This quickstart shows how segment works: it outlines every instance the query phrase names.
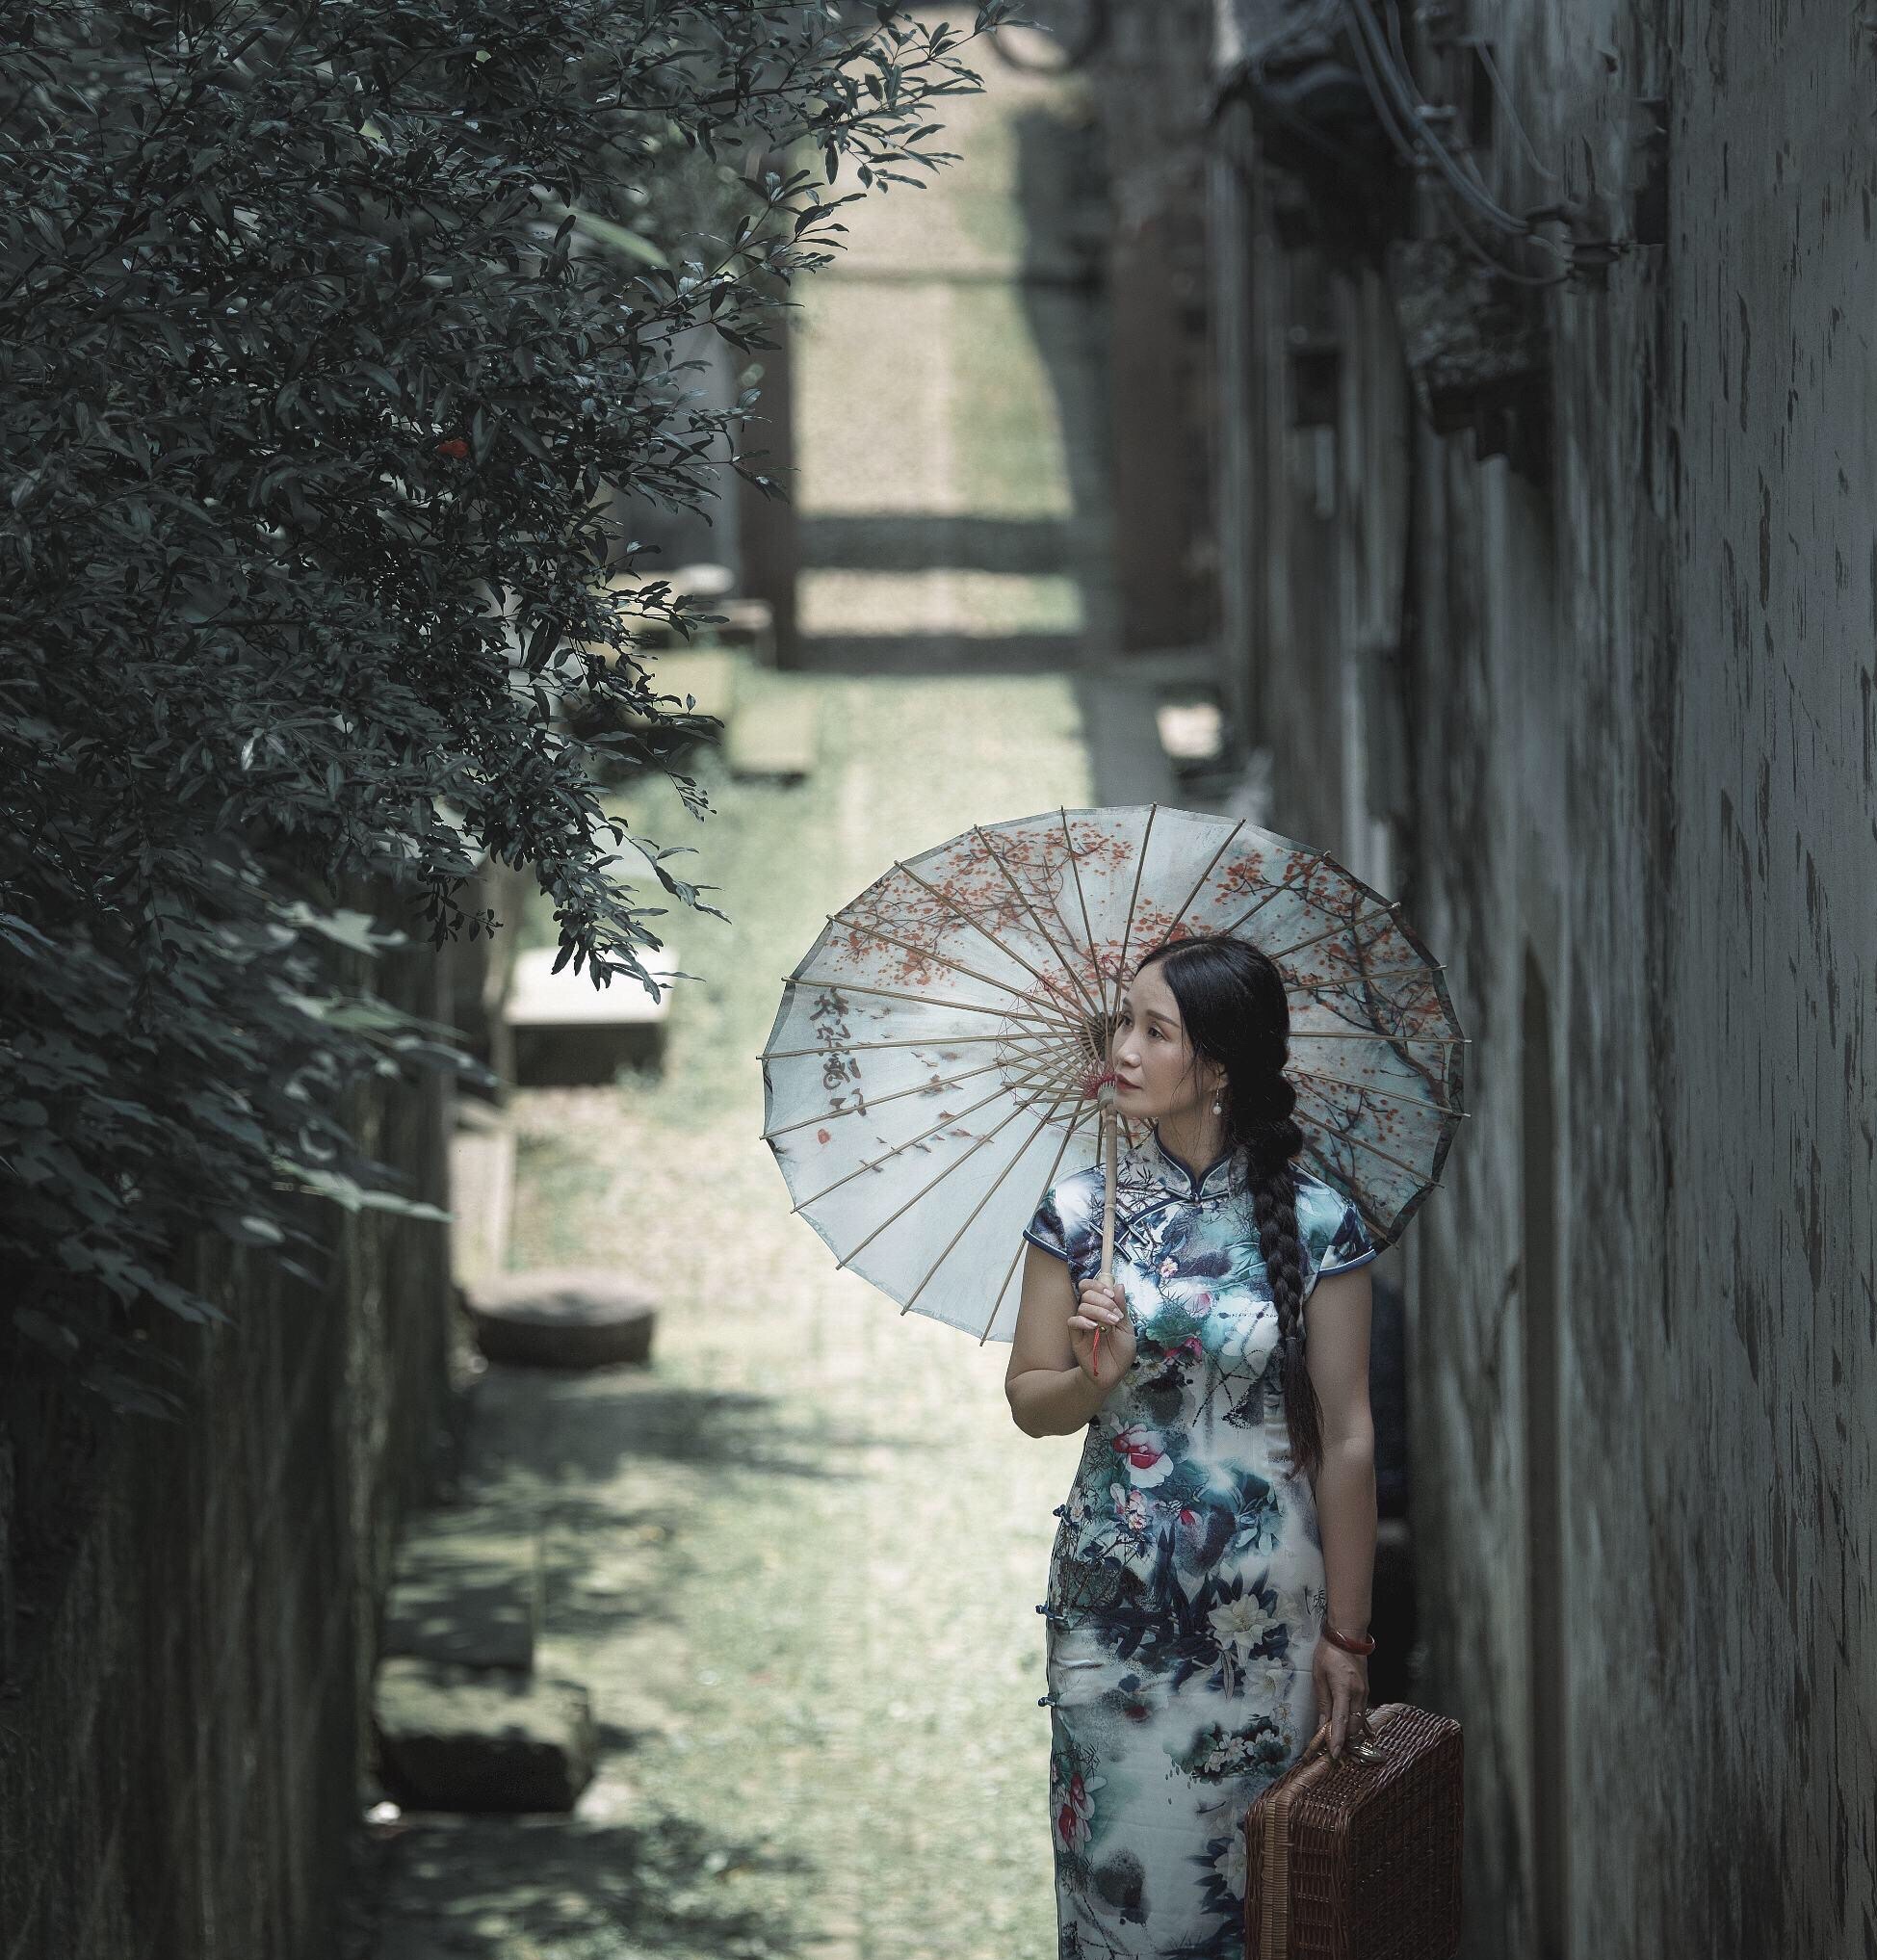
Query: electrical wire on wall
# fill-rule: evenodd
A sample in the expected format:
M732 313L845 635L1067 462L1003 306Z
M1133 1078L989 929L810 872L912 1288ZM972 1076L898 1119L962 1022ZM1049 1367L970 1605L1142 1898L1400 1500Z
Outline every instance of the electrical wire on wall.
M1489 47L1483 40L1474 44L1473 50L1488 77L1496 97L1533 169L1549 182L1561 182L1560 174L1544 164L1518 116L1509 91Z
M1356 57L1357 68L1387 138L1417 171L1431 166L1453 212L1456 233L1469 251L1497 274L1520 283L1548 287L1567 281L1577 254L1537 229L1536 218L1563 216L1555 205L1520 217L1499 204L1471 158L1448 149L1438 134L1407 63L1396 0L1383 0L1388 20L1386 33L1366 0L1337 0ZM1476 234L1474 225L1484 226L1502 241L1515 240L1549 252L1567 268L1556 274L1534 274L1507 262ZM1512 108L1500 75L1481 49L1490 79L1526 152L1543 174L1555 181L1555 173L1545 169Z
M1504 233L1531 241L1565 256L1555 243L1542 236L1528 219L1520 218L1499 205L1471 161L1451 153L1436 133L1426 105L1365 0L1345 0L1344 10L1358 52L1366 56L1361 69L1380 110L1385 102L1394 113L1385 117L1385 125L1400 139L1401 125L1414 133L1405 140L1403 153L1412 164L1432 163L1451 192L1484 222ZM1398 15L1393 0L1385 0L1394 27L1393 38L1398 39Z

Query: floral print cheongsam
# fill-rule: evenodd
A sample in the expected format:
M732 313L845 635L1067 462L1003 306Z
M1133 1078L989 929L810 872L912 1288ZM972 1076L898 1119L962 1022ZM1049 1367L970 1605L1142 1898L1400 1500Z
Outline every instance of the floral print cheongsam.
M1161 1144L1157 1127L1137 1149L1122 1145L1116 1186L1113 1278L1125 1296L1137 1338L1135 1360L1091 1422L1051 1556L1044 1611L1052 1739L1050 1791L1060 1960L1235 1960L1243 1952L1244 1817L1255 1795L1296 1759L1317 1726L1312 1662L1327 1597L1315 1494L1308 1478L1291 1478L1276 1313L1251 1212L1242 1152L1229 1153L1199 1176ZM1100 1274L1106 1171L1099 1163L1051 1187L1024 1237L1067 1263L1073 1281ZM1361 1266L1377 1256L1356 1208L1330 1186L1293 1165L1306 1301L1317 1276Z

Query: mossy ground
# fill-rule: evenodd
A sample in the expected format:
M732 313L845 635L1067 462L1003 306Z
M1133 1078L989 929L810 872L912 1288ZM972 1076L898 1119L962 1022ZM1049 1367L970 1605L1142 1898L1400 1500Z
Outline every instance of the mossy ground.
M715 752L698 762L717 814L694 825L666 785L645 785L620 807L659 841L698 846L680 865L730 916L729 924L673 911L667 940L696 980L678 983L663 1067L605 1087L518 1093L519 1160L511 1264L615 1264L661 1301L653 1366L573 1377L511 1374L480 1385L477 1476L541 1507L548 1522L548 1631L537 1663L588 1685L602 1730L600 1771L573 1819L419 1820L388 1848L378 1960L586 1960L795 1955L847 1960L1042 1960L1055 1952L1040 1601L1055 1506L1066 1494L1081 1438L1029 1439L1012 1425L1002 1389L1008 1352L899 1309L835 1262L792 1203L765 1142L759 1061L786 974L832 912L892 864L970 825L1091 800L1071 658L1055 671L919 672L892 656L897 634L970 647L1099 633L1106 611L1086 449L1100 428L1093 297L1020 288L1025 212L1052 129L1078 115L1071 85L1012 80L985 60L993 95L961 108L948 142L967 159L936 188L860 214L849 267L806 291L797 377L804 525L832 524L862 548L875 520L903 571L878 572L864 548L806 583L808 623L863 672L804 671L745 673L738 713L799 690L814 703L820 760L798 787L729 782ZM1014 526L997 573L947 563L940 525ZM973 259L972 278L953 283L948 258ZM877 639L879 662L854 662L854 645Z

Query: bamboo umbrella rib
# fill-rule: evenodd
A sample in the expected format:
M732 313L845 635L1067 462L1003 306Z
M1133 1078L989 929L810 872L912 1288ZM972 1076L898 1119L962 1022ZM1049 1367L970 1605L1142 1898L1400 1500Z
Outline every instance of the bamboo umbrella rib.
M1083 1063L1088 1067L1099 1068L1105 1065L1107 1058L1097 1046L1090 1028L1085 1025L1075 1032L1075 1046Z
M1080 1072L1077 1067L1057 1058L1040 1058L1038 1066L1032 1073L1037 1080L1047 1079L1047 1087L1065 1089L1074 1085Z
M864 1172L879 1168L893 1158L935 1136L1005 1094L1031 1087L1031 1077L1020 1077L1010 1081L1001 1082L996 1089L963 1111L947 1114L925 1130L891 1148L876 1160L865 1160L834 1184L793 1206L792 1212L799 1212L818 1202Z
M1444 1188L1441 1180L1428 1178L1422 1170L1358 1136L1337 1132L1338 1140L1352 1145L1387 1162L1407 1172L1421 1183L1435 1189Z
M953 1126L1007 1092L1007 1085L1000 1084L997 1089L963 1111L948 1114L926 1129L892 1147L876 1160L864 1160L835 1183L794 1205L791 1210L797 1213L820 1201L862 1174L878 1169L892 1159Z
M1339 988L1349 988L1374 980L1408 976L1426 977L1432 973L1445 970L1444 966L1424 962L1408 967L1359 972L1335 979L1310 982L1287 982L1288 990L1293 992L1318 992Z
M1040 914L1011 874L1002 856L994 849L981 826L974 825L973 831L985 852L996 864L1014 894L1029 912L1044 941L1056 954L1084 1002L1093 1012L1101 1013L1105 1011L1088 993L1073 964L1061 952L1044 924Z
M1275 960L1287 959L1341 933L1349 933L1368 924L1394 923L1401 902L1395 901L1387 903L1381 913L1361 914L1334 926L1309 939L1287 948L1271 950L1268 956Z
M814 1124L865 1114L873 1108L913 1095L931 1094L943 1089L958 1086L972 1078L1002 1066L999 1061L991 1061L955 1077L925 1081L901 1090L871 1097L852 1108L823 1111L774 1130L761 1132L761 1140L769 1141Z
M1041 1085L1047 1088L1073 1085L1078 1080L1077 1071L1064 1067L1059 1057L1055 1052L1025 1058L1029 1064L1021 1074L1010 1077L1005 1085Z
M896 937L877 928L833 915L826 915L829 925L837 925L847 930L860 932L911 953L921 958L932 960L952 970L1010 994L1015 1000L1026 1001L1030 997L1008 983L937 952ZM1054 1016L1068 1025L1074 1025L1065 1010L1055 1009Z
M1029 1070L1023 1079L1024 1085L1049 1091L1057 1090L1079 1102L1087 1099L1081 1073L1074 1069L1064 1069L1044 1058Z
M1356 1191L1343 1192L1354 1206L1364 1222L1384 1244L1391 1243L1390 1228L1375 1216ZM1343 1176L1340 1166L1330 1165L1320 1152L1311 1150L1309 1154L1327 1169L1335 1170L1339 1178ZM1335 1179L1330 1179L1333 1189L1342 1189Z
M1320 1031L1304 1028L1291 1030L1292 1041L1337 1039L1363 1040L1381 1043L1389 1046L1415 1045L1471 1045L1471 1038L1459 1035L1402 1035L1391 1034L1378 1030L1361 1031Z
M785 981L871 997L899 1000L950 1011L973 1011L1013 1018L1059 1022L1067 1018L1038 1010L1014 1008L1000 1005L972 1003L952 999L935 1001L932 996L797 974L785 977Z
M1219 847L1174 915L1167 930L1169 936L1183 920L1187 910L1226 851L1248 821L1240 817Z
M1082 1086L1084 1072L1077 1068L1058 1069L1052 1073L1038 1072L1034 1080L1042 1086L1059 1091L1066 1095L1072 1093L1078 1102L1088 1100L1087 1090Z
M998 1290L994 1299L991 1314L979 1335L980 1347L987 1342L991 1327L995 1325L1004 1299L1009 1289L1011 1280L1023 1256L1029 1241L1019 1235L1017 1245L1004 1281Z
M1079 1080L1086 1078L1092 1066L1099 1066L1099 1057L1092 1064L1089 1053L1090 1043L1081 1043L1076 1050L1059 1057L1059 1066L1063 1074L1070 1079Z
M1028 1242L1020 1236L1015 1253L994 1299L990 1316L979 1338L979 1346L983 1346L996 1320ZM1084 1127L1091 1113L1099 1114L1098 1106L1090 1105L1090 1111L1075 1117L1066 1127L1055 1160L1045 1176L1042 1189L1046 1192L1055 1180L1056 1171L1076 1133Z
M1153 828L1159 806L1157 801L1150 804L1149 813L1136 858L1136 867L1126 916L1120 955L1117 964L1117 1000L1121 979L1127 971L1127 957L1141 881Z
M895 868L920 885L1002 953L1030 973L1049 992L1051 998L1058 998L1056 991L1056 980L1046 975L937 887L931 884L902 862L896 860ZM1069 977L1085 1002L1088 996L1071 973Z
M994 1139L998 1134L1027 1109L1032 1108L1045 1099L1042 1093L1027 1101L1021 1101L988 1132L939 1172L931 1181L875 1227L864 1240L837 1261L837 1269L844 1268L882 1233L955 1170Z
M1108 979L1096 953L1094 936L1071 832L1067 823L1065 807L1059 805L1058 814L1084 927L1084 933L1091 970L1101 991L1101 1012L1105 1022L1113 1012L1109 1000Z
M1061 1038L1054 1033L1024 1030L993 1034L944 1034L917 1037L900 1037L873 1040L845 1041L834 1047L823 1045L794 1049L769 1051L756 1057L759 1061L887 1049L930 1047L941 1048L995 1042L1054 1042Z
M912 1292L900 1309L902 1316L910 1310L923 1291L1018 1163L1054 1118L1065 1099L1058 1097L1038 1120L1031 1132L986 1190Z
M1291 1069L1288 1071L1295 1080L1343 1087L1365 1094L1373 1094L1414 1109L1430 1111L1444 1117L1464 1118L1472 1113L1430 1099L1423 1095L1412 1096L1375 1085L1350 1082L1344 1079L1327 1077L1309 1071Z
M1295 881L1288 878L1279 880L1268 887L1262 898L1223 930L1226 934L1234 934L1257 913L1283 893L1302 891L1303 879L1311 870L1327 859L1327 851L1320 851L1311 855L1305 862L1302 874Z

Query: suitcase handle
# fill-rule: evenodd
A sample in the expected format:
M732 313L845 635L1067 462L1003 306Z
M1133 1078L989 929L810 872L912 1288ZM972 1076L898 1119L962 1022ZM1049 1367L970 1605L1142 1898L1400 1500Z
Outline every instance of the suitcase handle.
M1357 1711L1356 1719L1365 1734L1358 1739L1345 1739L1345 1753L1360 1763L1378 1764L1386 1761L1386 1753L1376 1744L1367 1707ZM1331 1722L1326 1717L1298 1757L1297 1762L1305 1761L1321 1747L1327 1753Z

